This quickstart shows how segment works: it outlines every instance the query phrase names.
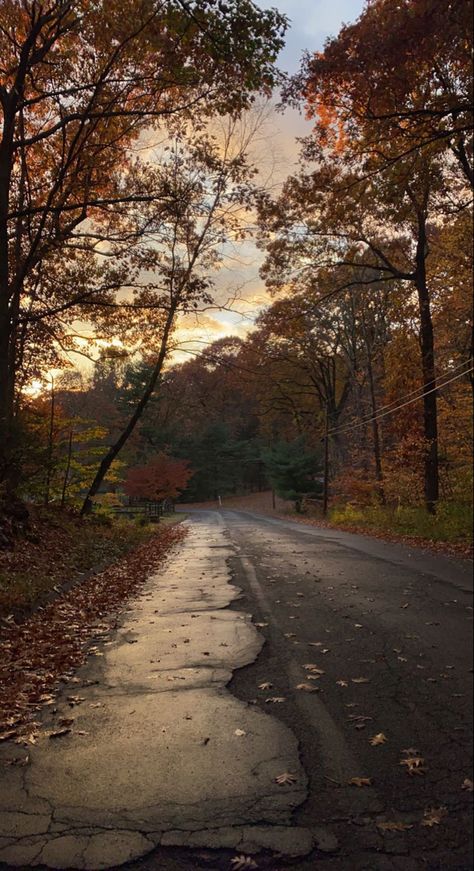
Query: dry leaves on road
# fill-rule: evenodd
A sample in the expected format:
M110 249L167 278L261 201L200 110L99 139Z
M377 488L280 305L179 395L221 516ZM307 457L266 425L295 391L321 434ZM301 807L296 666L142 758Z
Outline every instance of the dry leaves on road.
M275 778L275 782L279 785L289 785L293 784L297 782L297 777L293 774L289 772L285 772Z
M364 777L355 777L348 780L348 785L357 787L359 788L368 787L372 785L372 779Z
M311 685L309 684L301 683L296 686L296 689L303 692L310 693L314 693L319 692L319 688Z
M258 689L265 691L271 690L273 688L273 684L269 682L263 682L262 684L258 685Z
M425 774L427 770L425 766L425 759L420 756L408 756L401 760L399 764L407 769L407 773L411 776L420 776Z
M387 738L384 733L378 733L371 738L370 741L371 746L375 746L374 747L383 745L383 744L387 743Z
M286 698L284 697L270 697L265 700L266 705L267 704L280 704L286 702Z
M248 869L257 869L258 867L257 863L250 857L244 855L240 855L232 859L230 864L233 871L248 871Z
M3 627L0 646L0 741L15 737L18 743L35 741L35 732L31 724L36 711L52 701L61 684L71 681L73 671L83 663L93 648L87 648L91 639L102 640L113 628L114 620L104 623L105 616L122 610L127 599L135 593L162 561L173 545L182 540L186 534L186 527L180 526L161 528L158 533L131 553L100 573L77 585L34 614L19 626L12 620ZM68 696L71 708L84 700L79 696Z
M414 828L413 824L408 824L401 821L380 821L382 822L377 822L376 826L382 831L389 832L403 832Z
M448 812L447 807L443 806L438 808L429 808L425 811L423 819L421 822L421 826L431 828L440 825L444 818L448 816Z

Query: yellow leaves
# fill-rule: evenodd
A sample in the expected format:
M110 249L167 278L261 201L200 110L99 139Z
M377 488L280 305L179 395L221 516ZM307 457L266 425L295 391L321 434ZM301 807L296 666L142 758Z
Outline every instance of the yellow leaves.
M388 742L386 741L388 740L384 733L379 733L375 735L370 739L370 744L374 747L383 745Z
M443 820L448 814L447 808L444 806L437 808L430 808L426 810L422 821L421 822L421 826L431 828L440 825Z
M348 781L348 785L360 788L368 787L372 785L372 779L365 777L353 777Z

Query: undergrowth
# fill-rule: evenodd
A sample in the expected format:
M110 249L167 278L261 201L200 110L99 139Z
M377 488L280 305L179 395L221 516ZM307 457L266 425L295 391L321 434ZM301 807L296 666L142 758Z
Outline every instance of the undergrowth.
M27 537L19 539L12 550L5 551L0 554L0 617L27 611L42 603L55 588L73 584L93 570L107 566L134 549L151 537L159 533L160 527L152 524L140 525L132 520L91 517L82 520L75 514L50 508L46 509L33 508L31 514L31 529Z
M395 509L378 506L368 506L360 507L349 504L334 507L330 513L330 521L336 525L358 527L398 534L404 536L412 536L436 542L463 543L470 543L472 539L473 513L472 504L452 503L440 503L435 517L421 507L407 507L401 506Z

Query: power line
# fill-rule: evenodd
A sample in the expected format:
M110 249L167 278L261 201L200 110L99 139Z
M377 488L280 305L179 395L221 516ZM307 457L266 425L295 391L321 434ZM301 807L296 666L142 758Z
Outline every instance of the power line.
M392 409L379 414L342 428L329 431L328 435L334 435L350 431L357 428L364 426L368 423L376 421L392 414L418 401L428 395L435 392L456 381L468 374L474 371L474 367L471 368L455 376L442 384L440 384L416 397L407 401Z
M418 398L422 398L424 394L423 391L423 386L421 386L408 393L401 396L391 402L379 407L377 413L377 414L396 405L401 401L408 399L416 394L419 394ZM471 357L457 366L438 376L436 380L444 379L450 375L455 373L467 366L471 361ZM366 415L362 418L360 418L360 422L364 422L366 419L369 423L372 419L372 415ZM438 388L444 385L437 384Z

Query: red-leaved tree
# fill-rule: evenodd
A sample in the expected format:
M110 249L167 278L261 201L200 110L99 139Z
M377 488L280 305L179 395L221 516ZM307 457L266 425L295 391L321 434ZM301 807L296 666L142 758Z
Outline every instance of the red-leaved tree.
M186 461L173 458L164 452L159 452L152 461L145 465L130 468L125 481L124 488L128 496L152 500L174 499L185 489L189 480L193 473L189 465Z

